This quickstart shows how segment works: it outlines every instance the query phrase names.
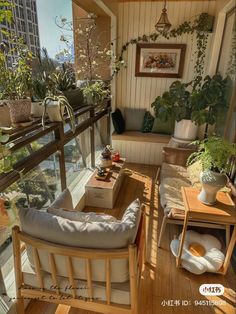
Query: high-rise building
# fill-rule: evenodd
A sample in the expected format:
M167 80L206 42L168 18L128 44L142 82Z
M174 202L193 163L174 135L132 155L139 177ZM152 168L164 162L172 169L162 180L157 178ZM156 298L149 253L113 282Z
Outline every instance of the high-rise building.
M10 0L13 4L13 23L9 23L4 20L0 25L1 28L6 30L9 32L15 32L17 36L24 38L25 43L26 43L34 55L38 55L40 52L40 46L39 33L37 11L37 7L36 0ZM11 45L8 41L8 37L0 32L0 42L4 42ZM8 64L12 64L13 60L14 60L14 56L8 56Z

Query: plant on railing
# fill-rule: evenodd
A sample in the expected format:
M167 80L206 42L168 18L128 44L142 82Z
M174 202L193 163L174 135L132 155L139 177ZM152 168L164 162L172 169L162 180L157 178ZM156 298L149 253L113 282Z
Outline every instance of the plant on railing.
M209 15L208 13L202 13L193 21L186 21L181 24L176 28L164 33L158 33L156 32L149 35L145 34L136 38L133 38L126 42L122 47L119 59L121 61L123 61L123 55L126 50L130 44L136 44L140 42L155 42L161 36L167 39L175 38L183 35L184 34L192 34L196 33L197 49L195 52L196 56L196 62L194 67L195 75L194 82L194 86L193 84L194 90L200 86L204 70L205 56L208 38L209 33L213 26L214 17Z
M102 81L98 81L90 85L86 85L83 89L82 87L84 97L86 98L88 104L92 104L96 103L101 102L106 98L110 97L110 92L109 88L106 87L104 82Z
M68 115L73 133L75 132L75 118L73 109L70 105L66 97L61 95L57 96L49 96L44 99L43 104L44 108L44 112L42 118L42 124L45 129L45 121L46 115L48 112L49 117L52 122L65 122L64 113L64 111L66 111Z
M18 38L16 37L12 38L8 37L14 46L15 47L9 50L7 45L4 46L0 52L0 88L0 99L23 99L30 96L30 87L32 76L32 67L30 66L33 56L28 47L24 43L22 38ZM8 54L16 55L14 64L10 68L7 64L7 60Z

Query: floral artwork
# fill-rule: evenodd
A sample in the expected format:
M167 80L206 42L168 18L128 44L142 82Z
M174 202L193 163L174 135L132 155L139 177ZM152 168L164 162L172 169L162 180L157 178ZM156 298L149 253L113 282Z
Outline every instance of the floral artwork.
M182 45L175 44L171 45L161 44L137 44L136 69L136 76L173 77L182 77L184 56L186 45Z

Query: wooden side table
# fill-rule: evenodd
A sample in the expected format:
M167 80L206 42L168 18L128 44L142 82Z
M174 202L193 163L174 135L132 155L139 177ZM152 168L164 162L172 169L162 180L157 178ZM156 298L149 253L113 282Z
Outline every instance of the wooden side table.
M217 273L224 274L226 273L229 265L231 256L236 242L236 210L235 205L228 193L220 192L217 193L217 201L215 205L211 206L206 205L202 203L197 199L197 195L199 194L199 190L195 188L189 187L182 187L182 193L185 209L185 216L182 234L180 242L179 253L176 262L178 268L181 264L181 259L186 231L187 229L189 219L196 221L215 223L219 223L223 225L234 226L233 232L227 249L225 258L224 263L222 267Z
M107 208L112 209L115 203L123 178L122 174L122 170L125 164L125 158L121 158L119 162L113 162L113 166L110 168L110 172L107 177L105 181L100 181L96 179L97 171L95 169L94 173L88 181L85 186L85 202L86 206L91 206L103 208Z

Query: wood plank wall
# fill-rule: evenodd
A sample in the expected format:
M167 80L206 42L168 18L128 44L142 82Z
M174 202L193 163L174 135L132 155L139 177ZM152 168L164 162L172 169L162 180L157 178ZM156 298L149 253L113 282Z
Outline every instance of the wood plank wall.
M175 79L165 78L155 78L135 77L135 67L136 45L130 45L128 49L123 55L127 63L127 68L120 71L118 75L117 84L116 106L120 108L128 107L135 108L146 108L149 110L151 104L157 96L161 94L168 89L170 85ZM118 4L118 54L121 50L122 45L132 38L138 37L140 35L153 33L155 29L154 26L159 18L162 10L163 2L144 2L126 2ZM184 1L172 1L167 3L168 15L173 28L181 23L195 18L197 14L204 12L215 15L215 1L198 1L194 2ZM161 38L156 42L163 43L186 43L187 47L184 68L183 81L189 81L193 78L194 56L194 52L196 49L196 43L194 39L191 35L183 35L183 36L168 40ZM209 60L209 53L211 48L213 35L210 33L207 54ZM209 65L210 62L205 63Z

